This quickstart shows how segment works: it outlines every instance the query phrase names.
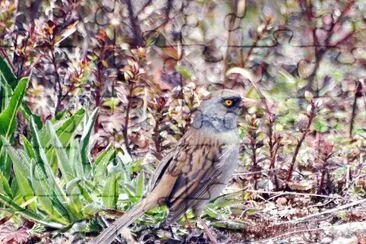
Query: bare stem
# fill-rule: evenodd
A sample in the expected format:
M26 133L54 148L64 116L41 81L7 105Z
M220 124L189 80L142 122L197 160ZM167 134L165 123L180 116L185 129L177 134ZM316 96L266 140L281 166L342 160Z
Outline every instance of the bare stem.
M60 113L61 107L61 105L63 97L62 91L61 80L60 76L58 72L57 62L55 56L54 52L52 47L50 47L51 58L54 69L55 74L55 78L56 84L55 89L57 93L57 98L55 110L54 115L55 117L59 111Z
M299 140L296 146L291 162L287 177L287 181L290 181L292 177L292 175L296 161L297 156L302 145L302 144L310 130L310 127L316 114L315 113L316 107L314 103L315 102L311 102L311 107L310 112L308 115L308 121L306 125L306 128L304 129L300 139Z
M123 133L126 149L129 155L131 155L131 150L129 146L128 129L129 123L129 119L131 107L131 101L133 90L134 87L132 82L130 82L129 85L129 92L128 99L125 118L125 124L123 129Z
M357 94L360 89L361 91L361 82L359 81L357 81L356 89L355 91L353 103L352 107L352 111L351 115L349 131L349 136L352 140L353 135L354 121L355 121L356 113L358 108L357 107Z
M144 40L141 28L140 28L138 16L134 14L134 8L131 0L126 0L127 7L129 20L131 26L131 30L134 36L133 37L133 43L134 47L142 47L144 44Z
M304 88L299 91L301 92L307 90L311 90L318 70L320 66L320 63L324 57L324 56L329 49L331 43L330 42L332 38L335 33L335 28L340 22L351 8L356 1L352 0L347 2L345 6L340 15L335 22L331 23L330 28L328 32L324 41L324 45L320 45L316 32L316 27L312 27L313 42L314 46L315 58L315 65L313 69L311 74L308 79L308 84ZM307 16L307 20L310 24L314 15L313 12L313 8L312 1L305 1L306 5L307 4L304 16ZM352 31L349 35L353 35ZM314 94L317 95L319 94Z
M267 30L271 22L271 18L266 18L264 25L264 27L262 31L257 33L256 36L255 40L254 40L252 45L248 52L247 53L244 59L242 60L241 67L245 67L247 62L248 62L254 50L254 48L256 48L259 41L263 38L264 34Z

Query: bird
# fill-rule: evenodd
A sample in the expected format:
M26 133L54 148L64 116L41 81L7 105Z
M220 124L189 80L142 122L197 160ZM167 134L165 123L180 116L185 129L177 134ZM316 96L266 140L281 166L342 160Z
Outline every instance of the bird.
M205 205L211 200L218 197L229 181L239 161L240 136L237 128L240 109L245 105L243 99L237 91L226 89L222 89L211 93L207 98L205 98L193 113L193 120L186 132L173 148L161 161L151 178L149 191L142 200L102 231L91 243L111 243L122 229L127 227L149 210L155 207L166 205L169 210L165 225L173 223L179 219L188 209L192 209L194 215L208 233L209 239L215 239L215 235L211 235L205 224L200 217Z

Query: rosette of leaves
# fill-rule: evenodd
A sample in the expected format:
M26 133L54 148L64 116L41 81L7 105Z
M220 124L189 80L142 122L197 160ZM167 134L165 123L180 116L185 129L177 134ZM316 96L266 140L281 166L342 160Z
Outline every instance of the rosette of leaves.
M1 135L1 140L4 146L4 150L9 157L14 174L9 180L2 176L1 181L0 200L6 207L8 211L50 227L61 229L69 227L76 222L92 218L100 211L104 209L118 209L119 197L125 197L123 203L129 205L142 197L144 189L144 177L141 173L137 178L130 174L134 164L126 166L123 161L123 157L118 155L113 148L109 147L98 155L92 163L89 156L90 136L96 116L97 110L92 113L90 117L85 116L85 111L81 109L71 117L62 121L48 121L40 130L32 118L30 124L32 135L32 140L22 137L22 148L14 148L5 137ZM74 135L80 131L82 137L78 139Z
M0 203L2 207L1 216L20 216L48 227L59 229L67 229L77 222L94 218L97 212L106 209L114 209L127 207L141 198L144 191L144 173L138 174L137 178L135 172L142 170L139 162L127 164L126 153L117 152L110 146L97 155L92 157L90 153L92 146L91 134L98 112L97 108L88 117L85 110L81 109L69 117L55 118L43 124L32 113L25 113L26 107L22 100L28 83L28 78L19 79L14 76L14 91L9 82L8 70L1 69L1 88L10 95L2 99L4 109L0 112L0 148L1 152L0 177ZM16 115L18 110L23 112L28 122L31 133L30 137L20 136L20 146L15 146L13 135L16 128ZM98 229L98 225L88 225L84 231L93 231L93 226Z

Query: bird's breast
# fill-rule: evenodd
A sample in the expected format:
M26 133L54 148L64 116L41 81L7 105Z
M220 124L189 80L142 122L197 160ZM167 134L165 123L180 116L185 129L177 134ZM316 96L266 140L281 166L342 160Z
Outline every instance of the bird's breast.
M222 132L218 133L217 137L218 137L220 142L227 145L230 148L228 149L238 147L240 143L240 138L236 130L230 130L232 131Z

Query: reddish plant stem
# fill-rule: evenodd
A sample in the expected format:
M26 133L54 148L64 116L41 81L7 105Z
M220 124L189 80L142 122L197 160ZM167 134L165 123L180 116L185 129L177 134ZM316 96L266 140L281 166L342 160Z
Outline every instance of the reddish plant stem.
M127 151L129 155L131 155L131 151L129 143L128 133L129 119L131 107L131 100L134 87L132 82L129 81L129 93L127 99L128 100L127 105L126 111L125 120L123 131L124 140L126 148Z
M100 88L102 80L102 72L98 66L97 68L96 77L97 83L95 87L95 105L97 109L100 105L101 101L101 95ZM99 128L99 117L98 114L94 124L94 133L97 133Z
M325 175L326 171L324 170L322 170L321 175L319 187L318 186L317 194L320 194L321 193L323 188Z
M252 154L252 163L253 161L252 171L257 171L257 164L256 149L256 145L253 145L253 143L251 148ZM255 174L253 175L254 181L254 189L257 189L257 174Z
M248 133L250 138L250 142L251 158L253 164L252 165L252 172L256 172L258 171L257 152L258 141L257 140L257 130L258 128L256 123L256 119L257 118L254 117L250 118L250 123ZM254 189L257 189L257 182L258 174L254 173L256 174L253 174L254 184Z
M357 83L355 91L353 103L352 107L352 111L350 120L349 135L350 139L354 138L353 137L353 133L354 123L356 115L357 109L357 94L360 89L361 91L361 83L360 81L356 81Z
M162 158L161 151L160 134L160 126L159 126L161 122L162 118L162 116L160 116L160 111L158 111L157 114L156 120L153 132L153 140L154 142L157 155L157 157L160 161Z
M134 10L133 4L131 0L122 1L122 2L126 2L127 6L128 14L129 21L131 26L131 30L133 34L133 47L140 47L144 46L144 42L143 33L139 24L139 22L138 15L135 15Z
M319 194L321 194L323 191L325 179L326 174L329 181L328 165L329 165L328 161L331 157L333 154L332 152L326 155L321 155L325 158L321 159L323 166L322 168L320 181L319 186L317 192Z
M332 38L335 33L335 28L340 22L348 12L354 4L356 2L353 0L347 2L345 6L340 15L334 23L332 22L329 30L324 41L324 45L320 45L318 38L316 34L316 27L311 27L312 31L313 40L315 55L315 65L310 76L309 76L307 85L299 91L311 90L318 70L320 66L320 63L324 57L324 56L330 47L330 42ZM304 15L307 16L307 20L310 24L314 16L312 9L313 9L312 1L304 1L306 5L306 9ZM318 96L318 90L316 90L316 96ZM351 31L350 35L354 34Z
M140 16L145 10L149 5L150 7L153 1L151 0L149 0L145 3L144 3L140 10L136 13L136 16Z
M270 169L274 168L275 164L274 150L275 144L273 140L273 122L274 122L271 117L272 115L273 114L269 114L268 134L269 138L269 144L270 162Z
M153 131L153 139L155 146L157 157L160 161L162 158L161 151L162 151L161 147L160 134L160 125L164 117L163 115L163 111L166 104L165 98L161 97L158 99L157 100L157 106L153 108L155 112L154 114L155 120L155 125Z
M26 53L27 46L29 41L29 38L33 35L34 29L35 27L33 23L32 26L31 26L29 34L25 40L23 48L23 53ZM26 59L24 56L21 60L21 62L18 70L17 71L17 76L22 76L23 72L23 68L26 61Z
M321 175L319 186L317 190L317 194L322 194L324 186L325 180L326 176L325 178L326 174L329 181L329 174L327 170L328 163L326 160L324 163L324 166L322 170Z
M10 60L7 54L3 48L0 48L0 51L2 55L7 61L7 63L11 66L13 73L15 70L15 68L13 64Z
M100 48L99 57L99 62L97 62L96 69L97 67L96 74L95 93L95 104L96 108L99 108L101 104L102 96L101 90L102 88L104 76L103 78L103 66L102 62L105 58L105 52L106 46L105 48L105 43L103 43ZM94 133L97 133L99 129L99 113L96 118L96 120L94 124Z
M258 42L263 38L264 34L266 31L268 27L271 22L271 18L266 18L263 29L262 31L257 33L256 38L253 42L252 46L251 47L245 57L243 61L242 59L241 66L241 67L245 67L254 50L255 47L257 47Z
M61 109L61 105L63 97L62 91L61 80L58 71L57 63L54 52L52 47L50 47L49 50L51 54L51 58L54 69L55 75L55 79L56 83L55 90L57 94L56 106L55 109L54 116L56 116L58 112L59 113Z
M270 167L268 168L272 169L276 167L275 166L277 155L280 145L280 136L276 137L273 132L274 121L275 119L273 114L269 113L269 111L267 111L269 114L268 134L269 138L269 144L268 142L269 147L270 161ZM278 178L274 171L273 172L274 181L275 185L277 191L279 189L279 185Z
M306 127L303 132L296 146L291 162L288 173L287 177L287 181L290 181L292 177L292 175L296 161L297 156L302 145L302 144L310 130L310 127L314 118L315 118L315 105L312 101L311 106L310 112L308 115L308 121Z

